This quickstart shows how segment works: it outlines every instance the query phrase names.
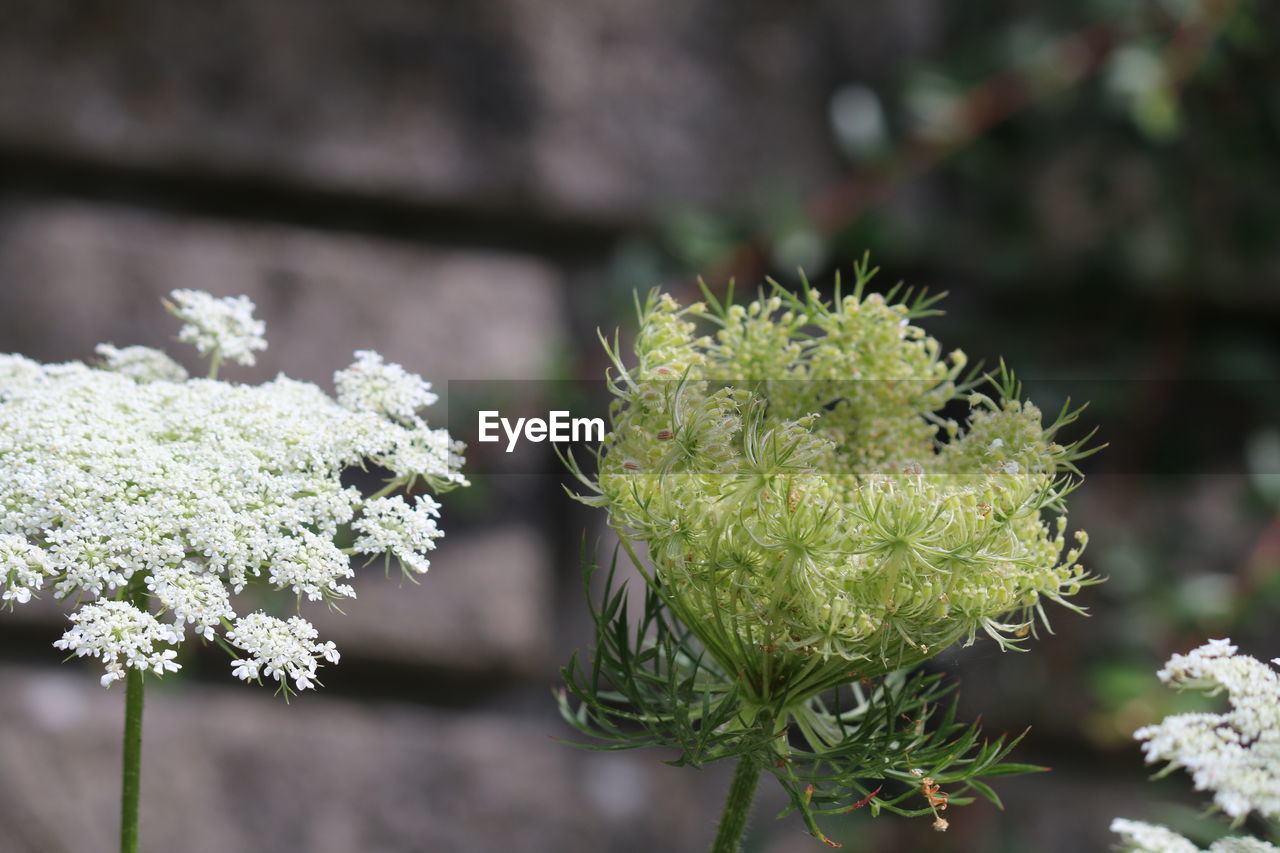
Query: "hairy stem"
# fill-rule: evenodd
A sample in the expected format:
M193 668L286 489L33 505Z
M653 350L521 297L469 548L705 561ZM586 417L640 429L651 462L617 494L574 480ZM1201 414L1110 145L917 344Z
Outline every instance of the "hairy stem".
M125 717L123 738L120 849L121 853L137 853L139 841L139 807L142 731L144 692L144 671L130 667L126 675ZM130 583L129 592L131 601L135 607L145 610L149 603L139 572Z
M738 853L759 780L760 774L760 767L748 754L739 759L732 781L711 853Z

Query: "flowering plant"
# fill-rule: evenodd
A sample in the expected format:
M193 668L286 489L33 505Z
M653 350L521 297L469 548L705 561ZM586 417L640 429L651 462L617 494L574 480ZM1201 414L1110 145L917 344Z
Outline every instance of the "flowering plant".
M1189 713L1167 717L1162 722L1139 729L1133 736L1142 742L1147 763L1166 762L1160 777L1181 768L1190 773L1196 790L1213 792L1213 808L1232 818L1232 828L1238 827L1253 813L1268 821L1280 820L1280 674L1270 666L1251 657L1236 654L1237 648L1227 639L1211 641L1185 655L1174 655L1157 674L1160 680L1174 689L1200 691L1212 696L1225 691L1232 709L1225 713ZM1200 853L1198 846L1164 826L1117 818L1110 827L1126 842L1126 849L1143 853ZM1251 837L1225 837L1212 844L1208 853L1261 853L1280 851L1280 847ZM1280 667L1280 658L1271 662Z
M999 801L980 777L1032 769L1002 762L1012 743L980 743L977 731L935 711L948 686L915 668L952 644L988 634L1003 648L1018 646L1045 616L1043 601L1064 603L1092 578L1077 563L1085 534L1068 545L1064 499L1077 482L1082 443L1060 444L1055 437L1077 414L1066 408L1048 425L1006 370L989 380L962 376L965 355L943 350L912 321L933 313L934 298L866 293L873 272L863 260L852 292L827 302L806 282L798 296L778 287L745 306L719 302L704 286L706 301L684 306L655 291L641 307L635 365L627 366L612 343L612 429L597 452L594 476L569 459L589 505L603 507L647 586L639 625L629 625L624 592L608 578L591 667L566 667L561 713L581 730L618 748L660 743L680 747L682 763L738 758L738 768L714 850L735 850L760 772L774 773L813 834L825 841L814 815L860 808L933 815L938 830L948 825L939 812L971 791ZM972 407L966 425L939 413L958 398Z
M239 614L232 597L255 580L331 606L354 595L350 559L353 554L395 556L407 572L424 573L438 529L438 503L429 495L391 495L422 484L437 492L467 483L460 472L462 447L443 430L430 428L417 411L435 400L428 383L372 352L357 352L355 364L335 375L336 401L314 385L281 376L257 387L216 380L225 359L249 366L267 343L247 297L217 299L204 292L175 290L168 308L185 323L178 336L211 358L209 377L193 379L165 353L144 347L98 346L99 363L40 364L18 355L0 355L0 596L6 605L24 604L44 590L73 603L72 626L55 645L75 656L96 658L103 665L102 685L126 680L125 808L121 849L137 849L137 771L144 672L159 676L179 669L178 648L189 634L219 644L232 655L232 674L246 680L273 679L284 693L315 687L321 661L337 663L339 651L299 615L281 619L263 611ZM386 487L371 497L341 482L343 470L372 463L391 472ZM357 534L349 548L334 542L345 527Z

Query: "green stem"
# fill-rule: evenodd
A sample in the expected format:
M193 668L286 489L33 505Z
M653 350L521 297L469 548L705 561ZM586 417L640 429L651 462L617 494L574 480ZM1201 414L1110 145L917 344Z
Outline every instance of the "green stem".
M396 478L386 484L383 488L369 496L366 501L384 497L390 494L405 485L406 481L400 478Z
M738 853L759 780L761 767L749 756L744 756L739 759L732 781L711 853Z
M144 671L130 667L126 674L125 720L123 737L120 851L124 853L137 853L139 842L139 807L143 706L144 700ZM129 596L134 606L145 611L148 605L147 594L141 580L142 573L136 573L129 586Z

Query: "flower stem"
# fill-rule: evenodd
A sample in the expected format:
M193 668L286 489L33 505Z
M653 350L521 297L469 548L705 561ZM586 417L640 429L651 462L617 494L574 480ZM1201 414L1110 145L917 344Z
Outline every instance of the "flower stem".
M130 667L126 674L125 719L123 736L120 852L125 853L137 853L139 841L139 807L144 681L144 670ZM131 600L135 607L145 610L148 604L147 595L139 574L131 581L129 591Z
M738 853L759 780L761 767L750 757L745 755L739 759L732 781L711 853Z
M397 478L386 484L383 488L366 498L366 500L371 500L387 496L388 495L405 485L405 479Z

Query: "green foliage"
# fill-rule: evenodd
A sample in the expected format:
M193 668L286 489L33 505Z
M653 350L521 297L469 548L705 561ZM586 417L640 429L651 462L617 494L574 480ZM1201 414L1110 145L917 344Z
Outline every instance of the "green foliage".
M797 811L813 835L827 841L815 819L867 807L874 814L886 811L905 816L936 815L948 805L963 805L980 796L1000 806L1000 798L985 780L1044 769L1004 760L1022 737L982 740L978 726L956 720L953 686L938 674L903 670L803 699L779 715L772 708L744 702L740 678L724 671L698 642L690 630L671 618L661 590L646 583L637 612L630 611L631 591L617 576L619 553L616 549L604 575L599 607L590 607L595 627L594 649L586 663L576 655L562 671L565 687L556 693L561 714L589 740L576 745L597 751L666 746L678 751L671 764L697 766L732 757L751 762L775 775L791 800L782 816ZM598 566L584 557L584 589L589 601Z

